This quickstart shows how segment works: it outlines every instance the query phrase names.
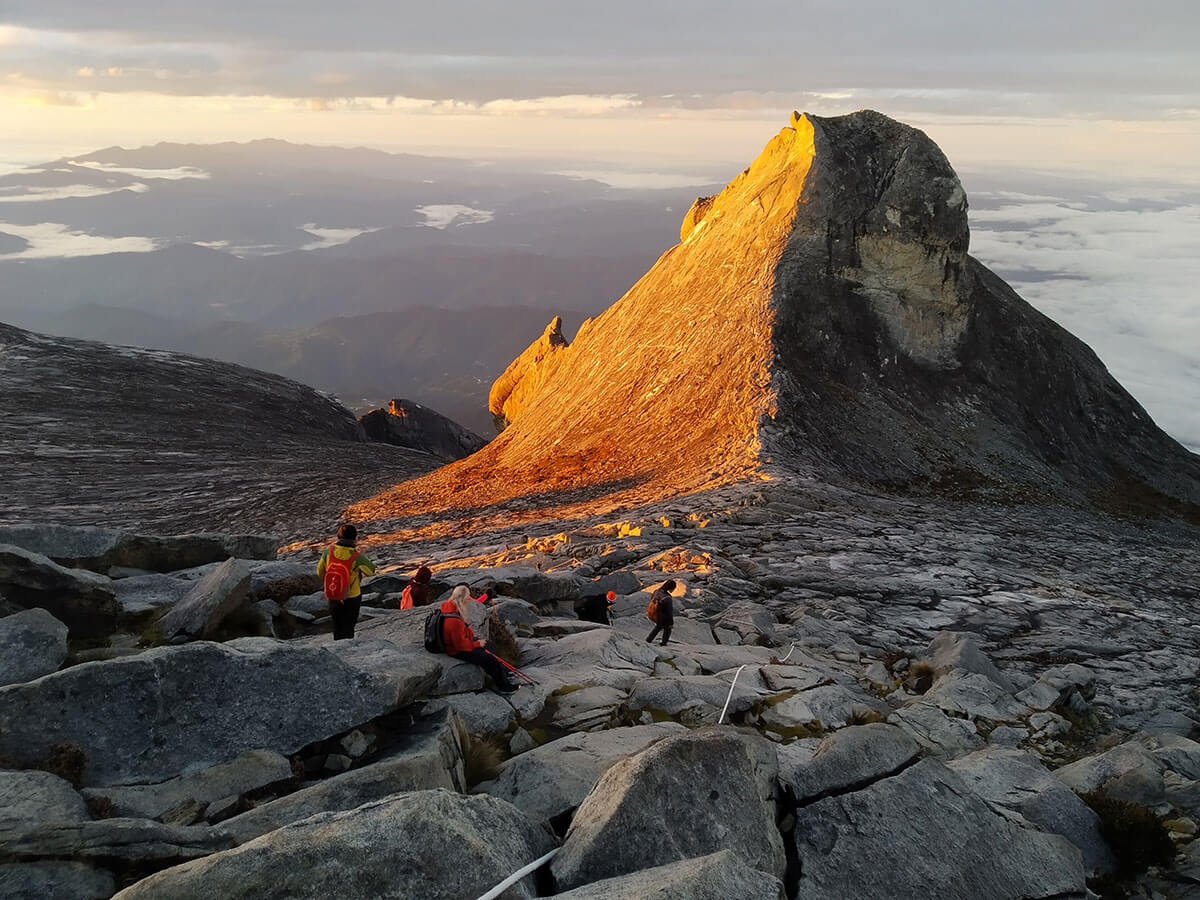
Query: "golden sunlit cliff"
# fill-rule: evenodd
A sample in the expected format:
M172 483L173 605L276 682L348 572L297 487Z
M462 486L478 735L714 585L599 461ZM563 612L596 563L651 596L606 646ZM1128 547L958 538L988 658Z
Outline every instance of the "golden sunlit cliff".
M598 512L784 470L884 489L1011 499L1046 494L1083 502L1120 485L1192 507L1200 498L1200 462L1160 431L1085 345L1027 305L995 275L968 255L967 199L950 163L926 134L868 110L833 119L798 114L718 196L697 200L682 222L681 239L618 302L583 326L568 346L554 323L495 383L490 406L504 432L477 454L351 507L352 518L399 525L408 517L451 508L468 520L501 506L508 514Z

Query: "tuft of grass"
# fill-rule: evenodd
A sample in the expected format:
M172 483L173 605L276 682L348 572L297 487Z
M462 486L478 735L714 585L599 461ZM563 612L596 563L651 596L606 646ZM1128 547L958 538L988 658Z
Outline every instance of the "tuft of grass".
M1120 875L1129 878L1145 871L1151 866L1168 866L1176 856L1176 849L1168 831L1159 818L1149 808L1114 798L1101 790L1079 794L1100 819L1101 833L1117 857Z
M852 707L849 715L847 721L849 725L865 725L884 721L885 716L883 712L875 708L856 705Z
M59 743L51 746L43 764L39 767L66 780L76 787L81 785L84 771L87 765L88 759L86 752L80 746L70 743Z
M909 667L904 683L905 687L916 694L924 694L932 685L935 672L931 663L927 660L918 660Z
M110 798L103 796L91 796L86 799L86 805L93 819L99 820L112 818L115 814L114 806Z
M483 782L491 780L498 776L500 767L506 757L505 749L494 739L481 737L470 733L464 724L456 717L454 726L461 752L464 772L465 786L468 790Z
M516 640L509 628L496 615L490 619L489 628L489 640L497 656L512 666L519 666L521 659L521 653Z

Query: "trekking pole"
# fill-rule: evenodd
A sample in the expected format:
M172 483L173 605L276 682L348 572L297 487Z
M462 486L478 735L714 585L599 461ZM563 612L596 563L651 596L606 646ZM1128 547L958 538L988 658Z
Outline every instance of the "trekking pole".
M492 651L484 649L485 651L509 670L532 686L537 683L520 670L508 663Z

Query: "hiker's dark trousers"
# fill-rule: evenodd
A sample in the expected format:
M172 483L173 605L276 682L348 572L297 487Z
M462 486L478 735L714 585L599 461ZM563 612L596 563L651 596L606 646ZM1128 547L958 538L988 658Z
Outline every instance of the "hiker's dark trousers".
M661 630L663 635L661 643L664 647L668 643L673 627L673 621L666 624L656 624L654 628L647 638L647 642L651 643Z
M492 677L493 681L499 686L503 686L509 683L508 671L498 659L484 649L478 648L465 652L461 652L453 655L454 659L473 663L481 668Z
M329 602L329 609L333 624L333 634L334 640L349 639L353 638L361 607L361 596L349 598L340 603Z

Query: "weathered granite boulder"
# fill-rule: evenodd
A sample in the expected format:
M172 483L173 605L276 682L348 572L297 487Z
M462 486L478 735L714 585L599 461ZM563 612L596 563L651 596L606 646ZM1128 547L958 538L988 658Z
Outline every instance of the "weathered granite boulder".
M924 695L921 702L937 706L950 716L955 718L976 720L981 719L991 722L1014 722L1030 714L1031 710L1013 698L1012 694L990 677L957 669L953 669L940 677Z
M782 883L778 878L747 865L733 851L723 850L706 856L684 860L596 882L553 896L558 900L678 900L781 900L785 896Z
M149 612L172 606L184 598L195 587L195 582L170 575L158 573L152 573L115 579L112 583L112 589L123 612L127 614L136 614Z
M171 608L157 623L157 627L167 641L179 637L198 638L212 636L220 627L223 621L245 601L250 590L251 571L244 562L231 558L196 582L186 595Z
M551 820L571 811L584 801L602 775L615 763L643 750L651 744L673 734L685 733L684 727L675 723L658 723L650 725L618 728L592 733L574 733L526 752L504 763L496 780L479 785L477 789L508 801L532 817Z
M0 887L6 900L105 900L113 895L115 888L114 878L109 872L77 862L46 861L42 862L0 864Z
M538 681L543 680L538 673L560 685L607 685L627 689L653 671L658 654L651 646L616 633L611 628L597 627L583 632L536 644L531 641L522 643L522 668Z
M191 801L201 810L212 802L239 795L294 777L288 758L272 750L251 750L229 762L153 784L84 788L83 795L90 800L104 798L111 802L114 816L160 819L169 811Z
M928 661L934 669L935 675L941 676L955 669L961 669L967 672L985 676L1010 694L1015 690L1011 680L1001 673L980 647L980 639L978 635L968 632L941 631L931 641L926 652Z
M985 742L974 723L966 719L950 717L935 704L918 701L892 713L886 721L902 728L912 736L926 753L944 759L952 758L964 755L983 746Z
M816 900L833 897L890 900L900 897L936 897L948 900L1072 897L1086 896L1085 879L1080 852L1067 839L1025 828L995 811L942 764L926 759L898 774L856 791L823 799L798 809L794 835L801 868L797 898Z
M73 637L82 638L106 635L114 630L120 611L108 578L82 569L65 568L45 556L13 545L0 545L0 595L13 604L26 608L41 607L67 625Z
M776 812L774 795L777 764L773 747L762 737L714 727L672 736L609 768L576 812L562 849L551 865L558 886L564 889L726 849L731 850L753 868L782 878L786 861L781 837L775 823Z
M0 686L29 681L58 670L66 656L68 628L43 608L32 608L0 619Z
M727 677L712 675L678 676L646 678L636 683L625 704L634 712L645 710L674 717L686 713L689 721L715 724L728 697L729 703L727 715L735 715L747 711L764 697L750 678L739 678L730 695L732 674Z
M0 843L0 862L45 859L69 859L103 864L124 863L160 867L203 856L230 846L228 839L207 827L179 827L142 819L113 818L100 820L64 821L40 823L34 828L24 830Z
M83 799L69 782L48 772L0 770L0 845L16 835L50 823L87 821L91 818Z
M789 789L797 802L805 802L820 797L844 792L860 785L865 785L896 773L915 760L921 751L919 746L903 729L882 723L846 727L823 739L811 757L794 757L786 746L778 748L780 783Z
M485 439L432 409L406 399L393 399L387 408L374 409L358 418L370 440L427 452L443 460L457 460L474 453L486 443Z
M1116 799L1165 812L1165 785L1163 775L1163 762L1140 742L1129 741L1102 753L1085 757L1054 771L1055 776L1073 790L1081 793L1101 791Z
M1081 851L1086 869L1090 875L1111 871L1116 867L1116 860L1101 834L1099 818L1070 788L1046 769L1035 756L1019 751L996 748L986 748L948 763L948 767L959 775L970 788L990 802L1019 813L1027 820L1045 831L1066 837Z
M220 824L220 831L235 843L241 844L286 825L319 813L353 809L364 804L404 791L420 791L441 788L461 793L467 788L462 755L453 712L443 711L418 721L404 736L403 740L390 748L386 756L371 763L307 785L295 792L255 807Z
M455 900L479 896L519 868L545 854L555 843L549 834L509 804L488 796L464 796L442 790L398 794L348 811L323 813L284 827L234 849L154 874L116 895L123 900L170 897L174 900L208 900L213 897L251 896L265 900L339 897L345 900ZM504 895L515 899L536 897L532 876Z
M231 558L274 560L278 539L263 535L195 534L171 535L141 535L122 530L89 526L51 524L0 525L0 543L12 544L48 557L62 565L104 572L113 567L148 570L154 572L171 572Z
M323 647L288 644L265 638L242 638L222 645L206 642L148 651L137 656L79 665L27 684L0 688L0 752L28 765L37 765L55 743L75 744L88 756L83 782L89 786L154 782L173 777L186 769L211 766L234 759L247 750L264 748L290 754L311 742L337 734L426 695L441 673L441 661L421 648L403 652L389 642L365 640L337 642Z
M513 707L502 697L492 692L481 692L450 695L426 705L425 710L432 712L440 709L442 704L453 710L469 733L480 736L490 736L506 732L516 715Z
M1070 705L1073 697L1078 697L1082 702L1090 701L1095 694L1095 673L1085 667L1077 664L1068 664L1048 670L1041 675L1035 684L1019 692L1015 697L1018 701L1034 710L1057 710Z

